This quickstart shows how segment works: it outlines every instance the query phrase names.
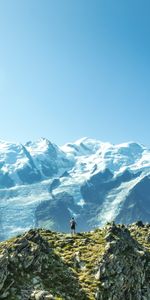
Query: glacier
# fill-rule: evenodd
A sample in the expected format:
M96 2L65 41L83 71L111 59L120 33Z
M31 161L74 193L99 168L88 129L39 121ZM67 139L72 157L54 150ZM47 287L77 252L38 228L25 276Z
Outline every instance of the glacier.
M114 145L108 142L103 142L85 137L72 143L68 143L60 147L49 141L48 139L42 138L35 142L30 141L25 144L16 144L0 140L0 240L5 239L34 227L42 227L54 230L66 231L69 230L68 224L71 214L76 217L79 231L90 230L98 226L102 226L113 220L126 223L133 222L140 218L145 222L150 222L150 149L138 143L131 142Z

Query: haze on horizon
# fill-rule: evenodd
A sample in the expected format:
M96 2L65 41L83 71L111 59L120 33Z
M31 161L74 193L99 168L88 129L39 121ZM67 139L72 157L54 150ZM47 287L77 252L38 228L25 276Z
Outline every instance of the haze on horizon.
M85 136L117 144L128 141L136 141L150 147L149 137L150 123L149 113L150 109L150 26L150 2L146 0L107 1L103 0L79 0L75 1L65 0L54 1L50 0L14 0L2 1L0 3L0 109L1 113L0 120L0 139L24 143L29 140L34 140L45 137L59 145L74 141Z

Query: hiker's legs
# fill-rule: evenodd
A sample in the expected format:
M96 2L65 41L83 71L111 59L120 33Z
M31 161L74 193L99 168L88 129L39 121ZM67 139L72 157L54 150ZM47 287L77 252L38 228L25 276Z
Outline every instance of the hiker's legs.
M71 231L71 235L73 235L77 232L75 232L75 228L72 228Z

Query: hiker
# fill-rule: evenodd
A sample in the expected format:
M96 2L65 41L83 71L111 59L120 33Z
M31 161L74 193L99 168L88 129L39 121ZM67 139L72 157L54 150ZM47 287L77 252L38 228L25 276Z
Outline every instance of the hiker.
M70 221L71 234L75 234L76 225L78 224L76 222L73 216Z

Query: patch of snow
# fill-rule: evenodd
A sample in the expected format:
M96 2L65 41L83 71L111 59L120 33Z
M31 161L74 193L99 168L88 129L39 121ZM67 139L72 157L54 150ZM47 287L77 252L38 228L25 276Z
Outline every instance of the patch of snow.
M100 215L99 213L98 219L99 225L102 226L109 222L113 221L119 213L124 202L131 189L143 178L143 175L141 175L141 176L128 182L124 182L117 188L116 188L109 193L104 202L101 208Z
M79 203L78 201L77 204L77 205L81 206L83 208L86 203L85 203L84 199L80 199Z

